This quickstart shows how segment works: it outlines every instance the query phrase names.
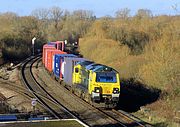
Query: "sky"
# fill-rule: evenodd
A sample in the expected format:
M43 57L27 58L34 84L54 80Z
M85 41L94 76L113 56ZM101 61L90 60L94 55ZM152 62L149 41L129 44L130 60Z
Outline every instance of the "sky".
M170 15L175 15L180 14L180 0L0 0L0 13L9 12L14 12L21 16L25 16L30 15L33 10L43 8L47 8L47 9L55 6L59 7L64 10L68 10L70 11L82 9L85 10L90 10L98 17L107 16L115 16L115 12L121 9L125 8L129 8L131 11L131 15L135 15L138 9L148 9L152 11L153 15L165 15L163 14ZM175 11L172 6L176 6L178 11Z

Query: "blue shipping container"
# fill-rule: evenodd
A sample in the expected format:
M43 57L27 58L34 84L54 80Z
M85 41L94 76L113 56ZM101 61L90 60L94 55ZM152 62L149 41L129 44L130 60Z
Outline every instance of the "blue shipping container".
M76 55L70 54L55 54L54 59L54 66L53 64L54 67L53 72L56 77L59 78L63 79L64 69L64 62L63 64L64 60L64 57L78 57Z
M17 117L14 115L0 115L0 119L1 123L3 121L17 121Z

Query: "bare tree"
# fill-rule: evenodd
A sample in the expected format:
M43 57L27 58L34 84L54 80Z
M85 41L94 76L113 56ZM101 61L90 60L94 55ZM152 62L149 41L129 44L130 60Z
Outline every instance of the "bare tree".
M116 12L116 17L119 18L124 19L128 19L128 18L130 15L130 9L126 8L122 9L121 9Z
M145 9L139 9L137 12L136 16L140 18L151 18L153 16L151 10Z
M92 11L84 10L77 10L72 12L74 13L72 14L73 16L74 17L78 19L92 19L93 17L93 12Z
M49 17L49 10L44 8L40 8L42 9L36 9L32 11L31 15L41 20L47 20Z
M58 29L58 25L60 21L61 17L62 19L63 10L61 8L57 7L52 7L50 10L50 18L54 21L55 25L54 24L55 29Z
M178 13L180 13L180 11L178 9L178 4L177 3L171 6L173 9L174 10Z

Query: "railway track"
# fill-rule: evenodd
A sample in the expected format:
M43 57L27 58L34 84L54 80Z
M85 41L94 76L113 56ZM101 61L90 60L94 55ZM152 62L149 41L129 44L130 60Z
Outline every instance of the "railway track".
M11 90L17 93L26 97L30 99L31 97L32 99L33 95L31 93L30 94L28 90L22 87L14 85L15 84L6 81L2 81L1 79L0 83L0 86L7 89ZM1 86L2 83L4 85Z
M50 99L46 96L41 94L42 93L37 92L39 93L35 92L32 91L30 93L29 90L23 87L18 86L13 84L9 82L10 83L3 81L0 80L0 87L2 82L2 84L6 84L7 85L2 85L2 87L13 91L29 99L35 98L34 97L32 93L34 93L41 97L41 98L45 99L51 103L56 103L54 100Z
M56 102L55 98L54 98L41 87L37 82L32 74L32 67L33 63L37 61L40 57L35 58L35 57L28 59L22 66L21 74L22 78L23 81L25 85L32 95L37 99L40 104L54 116L54 118L58 119L65 118L76 118L73 114L66 109L59 103Z
M113 109L111 110L104 110L100 109L101 111L105 113L111 117L112 117L117 120L123 123L123 127L130 127L128 126L133 127L150 127L151 125L147 123L144 123L146 122L139 120L141 119L136 119L128 114L124 112L119 110L119 111Z
M59 95L59 96L51 91L46 91L49 92L50 92L55 95L52 95L57 97L55 98L60 98L57 100L61 100L62 104L68 108L69 110L73 111L73 112L76 116L82 120L90 126L118 126L127 127L131 126L136 127L146 127L147 125L142 121L133 119L130 117L115 110L105 110L91 106L91 105L74 95L68 90L61 85L58 85L59 83L53 79L49 80L50 79L50 75L44 70L43 75L45 75L44 78L42 77L38 74L36 74L36 77L40 79L38 81L40 85L42 82L45 86L50 86L56 88L54 89L60 92L58 93L63 93L63 95ZM66 100L62 96L67 94L73 101L77 102L74 105L72 101L69 101L67 97L66 98L65 96ZM39 63L35 65L36 69L39 68ZM76 105L79 105L77 110L77 108ZM43 83L47 83L48 84L45 84ZM86 112L83 111L86 110ZM85 108L87 109L82 109ZM89 114L88 116L86 115ZM91 119L93 120L88 120ZM89 113L90 112L92 113Z
M39 61L40 57L36 58L32 58L27 60L22 66L21 74L22 78L23 81L28 90L38 101L43 107L51 113L54 117L58 119L65 118L74 118L79 119L84 123L89 126L112 126L119 127L119 126L123 127L127 127L131 126L136 127L143 127L147 126L141 122L143 121L137 121L131 118L126 115L124 115L115 110L105 110L98 108L94 107L81 99L74 95L68 90L61 85L58 85L58 82L54 81L56 84L52 83L53 81L49 81L51 82L50 86L51 86L55 85L55 89L59 91L62 95L66 95L65 99L61 96L56 95L57 93L56 94L51 91L48 91L51 89L47 89L40 83L47 83L46 85L48 88L49 84L45 81L43 81L43 78L39 76L35 76L33 73L32 68L38 69L39 65ZM36 62L36 66L32 65ZM71 98L69 100L67 96ZM36 79L38 77L41 79ZM46 81L49 78L47 77ZM48 73L47 76L48 74L50 78L50 76ZM68 101L70 102L65 102ZM70 103L73 102L72 104Z

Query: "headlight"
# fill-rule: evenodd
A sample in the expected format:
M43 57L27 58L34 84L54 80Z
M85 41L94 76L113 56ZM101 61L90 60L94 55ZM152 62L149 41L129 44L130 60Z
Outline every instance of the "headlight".
M100 92L100 88L99 87L95 87L94 90L97 94L98 93Z
M113 88L113 93L115 94L119 93L119 88Z

